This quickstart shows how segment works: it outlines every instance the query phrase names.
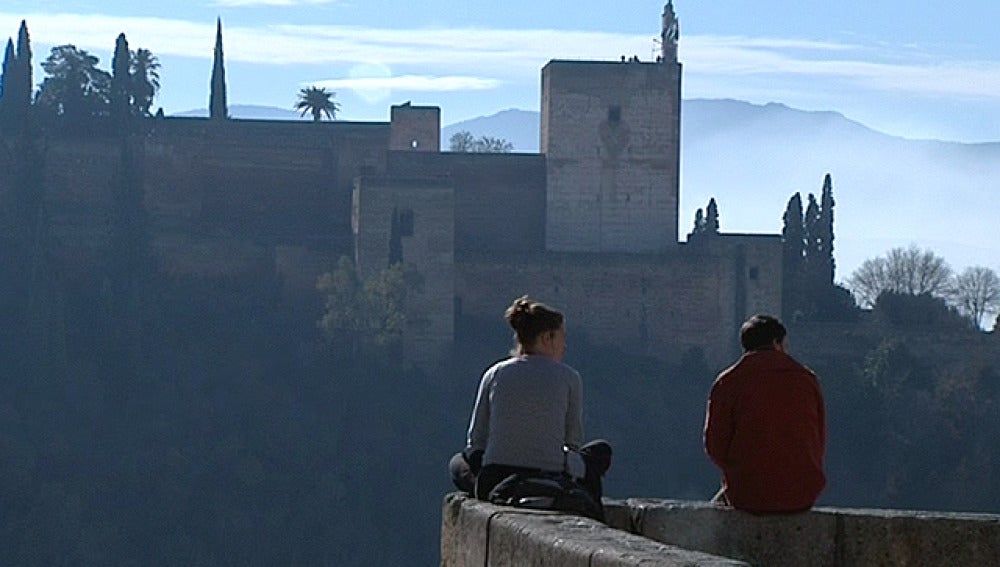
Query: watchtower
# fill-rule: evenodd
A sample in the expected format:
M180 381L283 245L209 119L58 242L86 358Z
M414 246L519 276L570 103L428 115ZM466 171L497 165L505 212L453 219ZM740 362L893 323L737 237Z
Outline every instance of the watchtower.
M662 53L655 61L644 62L635 57L622 57L621 62L569 61L552 60L542 69L541 150L547 161L546 248L551 251L659 253L677 245L679 174L681 64L676 59L677 21L669 1L663 14Z

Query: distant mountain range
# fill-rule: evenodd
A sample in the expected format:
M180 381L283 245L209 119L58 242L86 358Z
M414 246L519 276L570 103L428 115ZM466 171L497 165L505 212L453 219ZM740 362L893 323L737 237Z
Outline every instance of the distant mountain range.
M838 263L837 280L846 279L863 260L884 254L889 248L914 244L937 252L957 269L971 265L984 265L1000 272L1000 242L997 238L1000 208L1000 143L969 144L931 140L910 140L877 132L836 112L801 111L776 103L758 105L736 100L693 99L682 102L681 240L690 231L695 211L714 197L718 204L722 231L781 233L783 212L793 192L819 194L825 173L832 174L835 200L835 255ZM507 110L496 114L452 124L442 129L443 146L454 132L465 130L475 135L501 136L514 144L515 151L538 152L539 113L531 111Z
M792 193L819 193L825 173L833 176L835 200L835 255L838 263L837 280L844 280L865 259L884 254L889 248L913 244L936 251L956 268L980 264L1000 271L1000 245L997 227L1000 217L1000 142L972 144L931 140L910 140L877 132L836 112L801 111L776 103L758 105L736 100L691 99L683 101L680 239L690 230L696 208L704 207L712 196L718 201L722 231L781 233L783 212ZM539 151L539 112L511 109L443 127L442 144L446 149L450 136L459 131L504 138L519 152ZM295 111L271 107L231 105L232 117L277 120L301 119ZM206 116L206 109L177 114L189 116Z
M300 117L300 113L293 110L288 110L277 107L258 105L230 105L228 109L230 116L234 118L261 120L312 120L311 116ZM209 116L209 110L206 108L200 108L171 114L171 116L186 117L205 117Z

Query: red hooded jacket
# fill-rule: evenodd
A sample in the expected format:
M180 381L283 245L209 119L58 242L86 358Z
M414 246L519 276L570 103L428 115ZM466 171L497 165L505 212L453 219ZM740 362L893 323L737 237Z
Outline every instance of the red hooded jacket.
M727 499L732 506L752 512L790 512L807 510L813 505L826 483L823 467L826 438L825 410L822 394L815 374L782 351L769 349L746 352L736 364L722 372L713 384L707 407L704 440L706 452L722 470Z

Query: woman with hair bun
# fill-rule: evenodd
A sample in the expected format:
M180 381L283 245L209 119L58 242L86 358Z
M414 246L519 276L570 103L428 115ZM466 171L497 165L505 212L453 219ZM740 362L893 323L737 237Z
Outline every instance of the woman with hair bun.
M523 295L505 310L505 317L515 333L515 346L508 358L493 365L483 374L471 418L465 450L453 457L449 467L457 488L486 500L494 486L512 474L565 473L578 478L599 503L601 496L601 477L610 465L611 446L601 439L582 446L582 383L578 372L562 362L566 346L566 333L563 313Z

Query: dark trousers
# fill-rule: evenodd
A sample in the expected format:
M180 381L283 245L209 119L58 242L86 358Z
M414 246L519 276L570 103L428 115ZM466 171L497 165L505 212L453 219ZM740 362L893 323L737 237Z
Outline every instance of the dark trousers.
M481 500L488 500L489 494L497 484L512 474L528 474L544 472L538 469L499 464L489 464L476 471L469 461L476 458L471 459L461 452L454 455L449 462L449 471L454 484L460 490ZM611 445L605 440L596 440L583 445L579 450L586 467L586 472L582 482L583 486L600 502L603 495L602 478L610 466L612 453Z

